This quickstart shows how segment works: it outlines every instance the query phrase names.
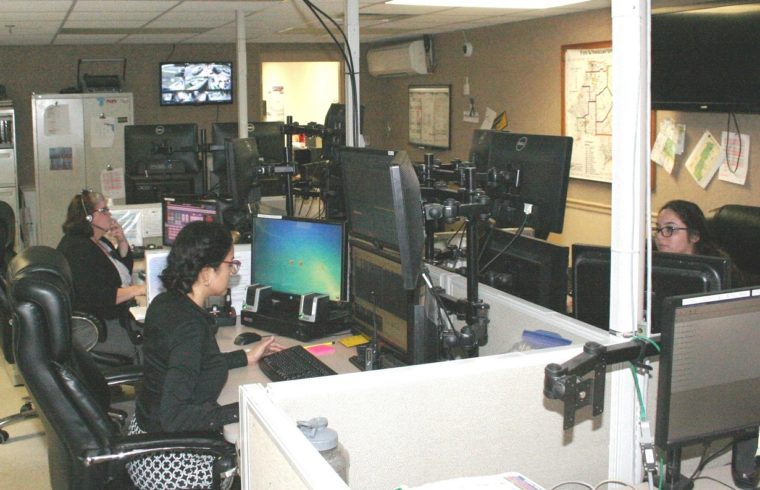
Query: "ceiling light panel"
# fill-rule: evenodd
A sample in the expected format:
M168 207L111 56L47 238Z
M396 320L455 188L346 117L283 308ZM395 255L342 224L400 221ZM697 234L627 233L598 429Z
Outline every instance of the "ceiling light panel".
M154 12L160 13L177 5L179 1L169 0L78 0L74 5L74 12L83 12L118 13L131 11Z
M588 0L390 0L386 3L393 5L421 5L443 7L461 7L494 8L517 9L540 9L551 8L573 4L583 3Z

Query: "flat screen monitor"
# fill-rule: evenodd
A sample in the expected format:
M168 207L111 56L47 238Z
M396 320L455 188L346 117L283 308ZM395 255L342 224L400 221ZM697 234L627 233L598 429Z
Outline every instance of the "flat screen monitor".
M199 168L198 151L198 129L196 124L140 125L125 126L125 170L127 175L169 177L173 175L189 173L197 173Z
M679 479L680 449L687 445L706 444L716 439L741 436L756 431L760 421L760 366L755 360L760 347L760 290L740 289L725 292L668 298L664 305L661 326L661 346L657 395L655 445L667 455L668 474L667 482L673 484ZM672 485L668 488L689 488Z
M550 232L562 233L563 227L573 141L572 137L520 134L487 130L476 130L473 135L470 159L476 167L482 181L487 181L486 190L493 202L492 215L500 228L520 226L526 219L526 205L530 211L525 225L533 228L535 237L546 238Z
M479 263L481 269L479 273L480 282L490 285L500 290L561 313L567 313L567 291L568 277L567 273L569 253L568 247L559 246L542 240L523 236L517 236L513 233L499 229L494 229L489 239L485 242Z
M231 104L233 100L233 77L232 62L160 62L160 105L165 106L199 105L214 104Z
M340 148L339 157L342 171L349 235L370 242L380 249L387 248L400 254L405 276L404 285L412 290L421 271L424 242L422 201L417 176L406 152L349 147Z
M257 122L253 121L248 123L247 130L247 138L255 138L260 158L267 163L278 163L284 160L285 137L280 130L284 122L278 121ZM212 142L211 151L213 159L213 172L219 174L225 174L227 165L224 145L226 140L239 138L238 123L231 122L229 123L212 123Z
M227 165L227 183L233 206L242 209L248 208L249 204L260 200L258 168L260 164L257 144L255 138L237 138L225 140L225 149Z
M163 198L162 205L163 244L170 247L183 227L192 221L221 222L216 201L210 201L200 200L196 201L190 200L180 200L173 198Z
M439 348L440 344L435 326L426 320L419 291L405 289L401 262L397 254L384 250L377 250L370 244L363 243L359 240L350 240L350 291L352 318L355 325L355 329L369 338L373 338L376 330L380 351L391 355L403 364L418 364L437 361L440 357Z
M653 333L659 333L663 302L666 297L679 295L718 291L731 288L731 259L720 257L653 252L652 259L651 328ZM611 253L609 247L573 244L572 249L573 297L574 317L604 330L609 330Z
M735 6L719 5L714 7L691 10L678 9L673 12L651 15L651 92L653 109L664 110L717 112L760 112L760 28L760 12L755 8L739 8Z
M312 220L299 218L264 215L257 215L253 220L252 259L252 282L271 286L274 298L282 301L291 302L299 300L300 295L312 293L327 294L331 301L341 301L346 299L346 247L345 224L341 222Z

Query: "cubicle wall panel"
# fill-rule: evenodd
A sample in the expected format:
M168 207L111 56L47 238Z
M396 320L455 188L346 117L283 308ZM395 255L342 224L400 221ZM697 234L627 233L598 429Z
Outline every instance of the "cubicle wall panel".
M609 434L608 419L604 416L591 419L589 407L579 412L579 424L571 431L562 430L562 404L543 397L543 374L545 365L551 362L562 362L581 351L575 347L551 352L520 353L307 380L270 384L267 389L269 402L285 417L272 423L271 438L288 431L295 421L318 416L326 416L350 455L349 486L355 489L388 489L403 484L412 485L458 477L518 471L546 487L568 480L601 481L607 477ZM250 454L243 456L247 464L255 465L255 471L265 471ZM284 446L285 459L299 457Z

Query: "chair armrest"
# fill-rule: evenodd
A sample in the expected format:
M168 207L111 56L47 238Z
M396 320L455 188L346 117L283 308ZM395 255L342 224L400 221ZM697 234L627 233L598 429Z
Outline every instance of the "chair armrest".
M111 454L87 455L83 457L84 464L88 466L116 461L128 461L155 453L166 452L194 452L212 455L218 458L236 458L235 446L224 440L222 434L211 434L207 432L184 432L180 433L153 433L111 438Z
M133 384L143 379L144 374L143 371L143 366L131 364L132 365L125 365L109 368L103 371L103 375L108 385L111 386L125 384Z
M98 364L111 367L128 366L133 366L135 361L131 358L123 355L112 353L101 352L90 349L89 353L94 361Z

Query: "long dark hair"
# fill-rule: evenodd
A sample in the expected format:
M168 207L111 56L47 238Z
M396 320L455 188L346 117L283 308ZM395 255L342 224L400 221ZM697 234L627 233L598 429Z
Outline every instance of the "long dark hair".
M105 197L101 193L90 190L84 190L79 194L75 195L70 202L67 211L66 219L62 226L64 234L91 237L94 233L90 222L87 218L94 213L98 202L105 201Z
M688 229L688 237L697 239L694 246L695 255L707 255L714 256L723 255L719 248L715 245L708 227L706 219L701 209L695 203L684 200L671 200L661 207L660 212L666 209L668 209L678 215Z
M167 265L160 277L167 290L186 294L190 292L201 271L205 267L218 267L225 258L232 246L232 236L221 224L200 221L196 221L185 226L176 237L167 259Z

